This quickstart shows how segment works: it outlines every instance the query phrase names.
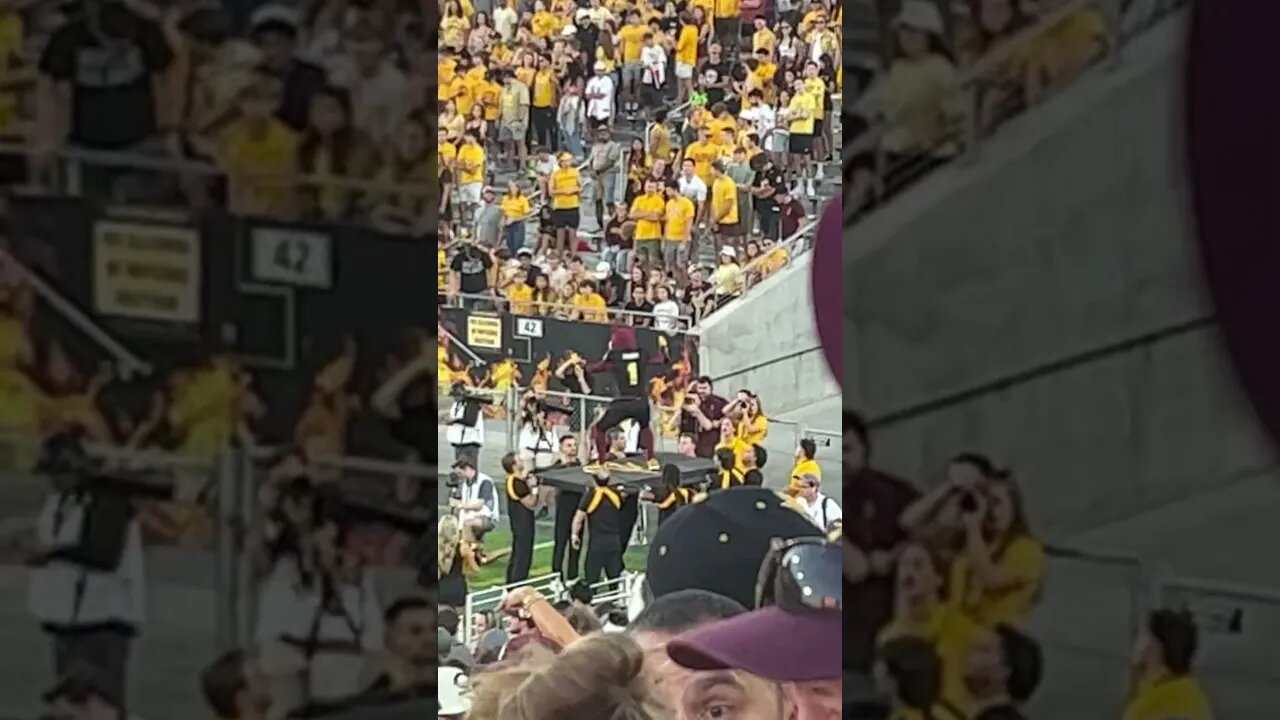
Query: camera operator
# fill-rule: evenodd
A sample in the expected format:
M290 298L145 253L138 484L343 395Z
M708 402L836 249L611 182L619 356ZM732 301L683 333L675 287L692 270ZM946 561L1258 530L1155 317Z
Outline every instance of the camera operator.
M559 438L557 430L550 421L548 411L552 409L569 413L559 408L550 408L534 394L530 393L522 403L519 426L518 443L520 459L525 466L536 471L547 469L553 466L557 461Z
M453 448L455 460L469 459L474 465L478 463L484 440L483 406L490 404L487 399L471 395L464 384L459 382L452 386L450 396L453 401L449 411L449 423L446 432L447 440Z
M400 361L398 369L375 391L371 399L373 409L392 423L393 433L398 440L424 458L435 457L435 445L429 452L427 445L429 436L433 436L435 432L428 433L429 424L428 413L434 414L434 401L428 401L428 387L434 356L428 357L427 337L424 332L421 337L412 339L410 349L406 351L407 359Z
M451 510L457 515L461 524L465 527L470 527L476 540L482 539L484 535L496 527L501 515L498 505L496 489L492 478L478 470L472 460L463 458L457 461L453 467L454 473L450 479L450 484L453 488L449 502Z
M309 713L318 705L340 702L362 689L359 681L370 658L383 649L384 627L382 612L371 574L358 555L346 546L345 529L332 520L326 520L312 531L310 546L316 555L317 573L310 581L299 574L280 572L273 575L264 589L257 632L259 642L265 647L291 651L292 663L273 662L274 695L285 706L302 705Z
M36 521L36 532L40 553L34 558L28 595L28 607L52 641L55 675L61 679L72 666L92 666L107 693L123 711L126 703L127 667L131 645L144 620L145 580L141 532L130 497L123 491L106 491L100 471L83 448L82 433L79 429L50 437L44 445L36 472L50 478L52 489Z

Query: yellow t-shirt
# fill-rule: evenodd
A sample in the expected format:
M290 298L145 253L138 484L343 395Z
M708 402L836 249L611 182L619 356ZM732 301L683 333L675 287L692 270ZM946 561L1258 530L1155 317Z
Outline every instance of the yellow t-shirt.
M531 103L533 107L542 108L551 108L555 102L555 85L553 72L549 70L544 70L536 73L533 80L531 91Z
M788 488L788 493L794 496L798 495L800 491L799 478L804 475L813 475L821 481L822 475L821 468L816 460L810 460L806 459L799 462L794 466L791 472Z
M496 83L486 80L476 85L476 100L484 109L484 118L488 121L497 121L500 114L502 87Z
M676 62L686 65L693 66L697 64L698 52L698 38L699 32L697 27L692 25L684 25L681 29L677 41L675 55Z
M531 30L534 36L538 38L546 38L557 32L561 27L559 18L552 13L545 11L533 13L531 20Z
M711 220L722 225L732 225L739 222L737 187L732 179L724 174L714 180L711 187Z
M627 24L618 31L617 37L622 56L623 62L628 63L634 63L640 61L644 35L649 32L647 26Z
M950 602L974 621L989 628L1002 623L1016 627L1021 625L1033 607L1040 593L1044 566L1044 546L1037 540L1026 535L1013 539L997 560L997 564L1011 577L1011 587L995 592L985 592L974 582L971 563L962 555L953 562L948 590Z
M1209 700L1195 679L1189 676L1143 680L1124 711L1121 720L1213 720L1214 716Z
M744 420L738 424L738 435L746 445L754 445L763 443L768 433L768 418L761 414L749 421Z
M459 148L456 156L457 170L457 182L461 185L484 182L486 157L484 148L477 143L464 144Z
M798 93L792 99L788 107L789 112L793 113L789 128L790 132L795 135L812 135L815 131L815 120L817 116L813 97L807 93Z
M924 622L918 623L903 619L895 619L879 633L877 644L883 646L893 640L907 637L920 639L932 644L942 663L942 678L941 697L947 703L963 712L971 708L972 701L963 679L966 662L970 649L983 640L987 631L953 608L939 605Z
M691 199L683 196L678 196L666 202L665 211L664 238L669 241L688 241L691 237L692 226L697 209Z
M504 295L510 304L510 310L513 314L522 315L527 315L531 313L532 309L532 301L533 289L524 282L520 281L508 286L504 291Z
M528 216L531 208L530 202L528 197L523 195L512 195L508 194L503 196L500 206L506 220L519 220Z
M457 146L450 142L438 142L437 147L437 156L439 160L438 166L442 169L446 167L451 167L456 159L458 152Z
M716 19L727 19L737 17L740 13L740 5L739 0L714 0L714 15Z
M438 248L437 264L438 278L438 289L441 293L447 288L450 270L448 255L443 248ZM444 352L443 347L440 352Z
M661 218L665 213L665 198L660 194L645 194L637 197L633 202L631 208L631 213L657 213ZM638 219L636 223L634 240L641 241L661 240L663 235L663 220Z
M603 297L594 292L589 294L580 293L573 296L571 304L582 312L582 320L586 322L595 322L602 323L607 322L608 316L606 309L607 305Z
M571 210L580 208L580 198L581 186L579 170L572 168L559 168L550 175L548 187L551 195L552 210ZM555 194L560 191L573 191L567 194Z
M222 164L229 181L231 203L233 211L246 214L287 214L294 209L296 198L293 176L297 173L297 135L287 126L271 117L263 125L255 127L244 121L233 122L222 135Z
M707 184L711 184L711 163L720 157L720 153L716 144L709 142L696 141L686 146L684 156L694 162L694 173Z
M765 29L756 31L752 37L753 52L758 52L763 49L768 51L772 57L776 49L777 39L776 34L766 27Z
M816 111L815 118L821 120L825 118L824 107L825 97L827 93L827 87L825 81L820 77L814 77L805 80L805 91L813 98Z

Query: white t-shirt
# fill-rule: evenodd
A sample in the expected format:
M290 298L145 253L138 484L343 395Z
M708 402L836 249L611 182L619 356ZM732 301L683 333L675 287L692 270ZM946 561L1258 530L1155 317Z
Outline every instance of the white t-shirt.
M607 75L597 75L588 82L585 89L585 95L588 99L587 104L587 117L600 121L610 120L614 110L616 89L612 77ZM597 94L601 97L593 97Z
M493 14L493 20L495 29L505 42L509 42L514 38L519 21L519 17L514 8L505 5L495 10Z
M758 106L750 107L741 113L742 118L752 123L754 130L762 143L766 141L776 126L776 113L772 107L763 103Z
M813 523L824 532L830 528L831 524L842 519L842 510L834 500L820 493L818 493L813 503L806 503L806 514Z
M707 202L708 188L705 182L697 176L686 177L681 175L677 181L680 194L698 204Z
M680 315L680 308L679 304L672 300L667 300L656 303L652 311L655 318L655 329L666 332L676 332L679 328L678 319Z
M371 140L380 145L393 139L400 124L408 113L409 84L406 76L389 61L383 64L374 76L362 77L351 59L346 56L339 56L329 66L329 80L335 86L347 90L350 96L354 125L365 133Z
M664 85L666 77L667 57L665 49L657 44L641 49L641 62L644 68L642 83L646 85L660 87Z

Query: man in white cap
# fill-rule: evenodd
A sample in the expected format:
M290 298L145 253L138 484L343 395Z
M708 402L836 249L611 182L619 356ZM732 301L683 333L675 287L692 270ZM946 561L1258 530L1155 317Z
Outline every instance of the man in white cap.
M590 79L586 85L585 96L587 100L587 118L592 128L612 127L617 89L613 78L608 72L608 67L602 60L594 65L595 76Z

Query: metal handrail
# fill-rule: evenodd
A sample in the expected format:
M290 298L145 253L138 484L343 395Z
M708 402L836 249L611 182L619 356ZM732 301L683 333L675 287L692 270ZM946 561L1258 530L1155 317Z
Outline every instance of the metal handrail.
M816 220L808 223L770 250L765 252L742 267L743 277L743 286L741 290L734 298L741 298L759 284L752 284L749 279L749 274L753 269L758 270L767 262L772 262L770 255L780 249L786 253L786 258L782 267L787 267L794 263L796 258L805 254L807 248L803 243L815 233L820 223ZM702 307L710 307L706 304L710 302L720 293L714 287L700 296ZM708 312L700 316L699 323L712 313Z
M146 171L189 174L204 177L223 177L233 174L210 162L169 157L164 158L128 152L95 150L68 146L55 151L53 157L68 162L95 166L122 167ZM310 174L291 175L288 185L314 186L358 192L393 193L429 196L435 193L435 186L429 183L409 183L384 180ZM0 142L0 156L27 157L32 155L31 145L12 142ZM255 179L255 183L270 183L270 180Z
M447 298L447 307L458 308L463 306L454 302L458 300L468 300L491 303L500 302L508 304L535 305L539 307L551 309L561 309L580 312L588 312L592 314L606 313L611 320L615 316L627 318L646 318L656 321L674 321L687 328L693 328L693 318L689 316L665 316L647 312L633 311L609 307L586 310L570 303L529 300L521 300L513 301L501 295L485 295L458 293ZM691 330L678 330L674 332L689 334Z

